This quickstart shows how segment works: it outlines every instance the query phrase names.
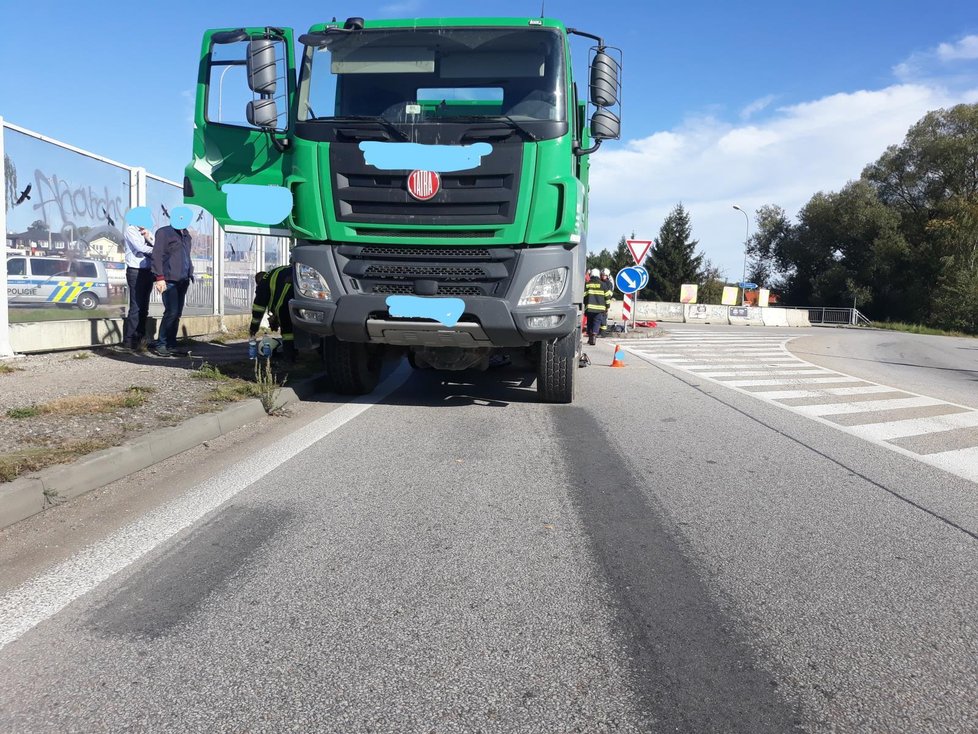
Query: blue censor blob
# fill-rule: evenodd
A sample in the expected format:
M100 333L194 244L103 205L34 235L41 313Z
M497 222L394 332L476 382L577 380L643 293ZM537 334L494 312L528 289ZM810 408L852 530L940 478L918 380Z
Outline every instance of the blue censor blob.
M484 141L465 146L441 145L427 145L415 143L391 143L375 141L364 141L358 145L364 156L365 162L381 170L427 170L440 173L467 170L478 167L481 163L481 158L492 153L492 146Z
M183 206L179 206L173 208L170 212L170 225L175 229L182 230L188 228L193 218L193 213L189 207Z
M287 188L279 186L270 186L243 184L224 184L221 190L227 194L227 209L229 217L238 221L256 222L260 224L273 225L283 222L293 209L293 193Z
M391 316L403 318L426 318L434 320L448 327L456 325L465 308L464 300L457 298L440 298L397 295L387 296L386 302Z
M151 208L145 206L131 208L125 215L125 220L128 225L138 227L142 227L148 230L152 230L154 225Z

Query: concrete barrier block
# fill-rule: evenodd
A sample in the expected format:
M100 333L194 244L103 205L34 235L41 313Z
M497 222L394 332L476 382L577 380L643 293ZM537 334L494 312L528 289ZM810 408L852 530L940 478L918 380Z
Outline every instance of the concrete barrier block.
M749 325L749 308L742 306L730 306L728 309L728 317L730 325L745 326Z
M11 347L15 353L29 353L89 348L121 343L123 331L123 318L105 318L101 319L69 319L58 321L14 323L9 325L9 335ZM228 316L186 316L181 318L180 336L193 337L219 333L224 328L231 330L247 325L251 320L248 314L235 314ZM154 334L158 331L158 319L152 317L148 320L147 333Z
M789 325L787 311L782 308L776 308L768 307L761 309L762 313L762 319L765 326L787 327Z
M788 325L792 327L811 327L807 309L785 309L788 322Z
M714 304L686 304L685 309L685 319L687 323L722 324L729 324L728 307Z
M684 305L679 303L659 302L642 302L638 311L638 318L642 320L650 320L675 323L683 323L685 320Z

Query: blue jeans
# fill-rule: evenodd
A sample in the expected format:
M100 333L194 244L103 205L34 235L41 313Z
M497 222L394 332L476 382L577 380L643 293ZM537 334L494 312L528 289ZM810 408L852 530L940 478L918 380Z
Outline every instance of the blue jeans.
M189 278L178 281L166 281L167 286L161 297L164 307L164 312L159 331L158 345L163 345L170 349L176 348L179 325L179 321L182 315L187 291L190 284Z

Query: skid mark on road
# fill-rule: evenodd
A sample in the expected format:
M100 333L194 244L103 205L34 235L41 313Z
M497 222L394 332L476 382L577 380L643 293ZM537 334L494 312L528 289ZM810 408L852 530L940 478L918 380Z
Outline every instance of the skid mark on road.
M631 342L625 347L626 351L651 363L682 371L716 383L817 421L974 482L978 482L978 410L859 378L809 363L791 354L785 346L794 336L787 334L749 334L686 330L662 338Z

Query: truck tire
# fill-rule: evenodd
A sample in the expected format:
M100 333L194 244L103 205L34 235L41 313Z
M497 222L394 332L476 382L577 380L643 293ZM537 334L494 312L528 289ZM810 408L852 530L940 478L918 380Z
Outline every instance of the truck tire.
M573 402L574 396L576 368L581 341L580 334L576 331L549 342L540 343L538 366L537 385L538 395L543 402L568 404Z
M334 337L328 337L323 340L323 355L327 373L336 392L345 395L365 395L373 391L379 380L382 360L380 354L372 353L366 344L341 341Z

